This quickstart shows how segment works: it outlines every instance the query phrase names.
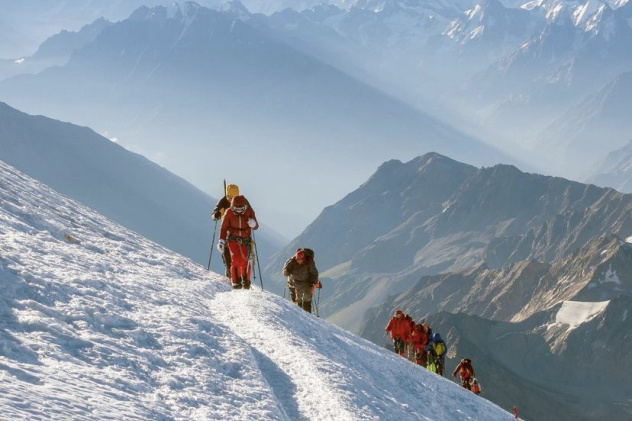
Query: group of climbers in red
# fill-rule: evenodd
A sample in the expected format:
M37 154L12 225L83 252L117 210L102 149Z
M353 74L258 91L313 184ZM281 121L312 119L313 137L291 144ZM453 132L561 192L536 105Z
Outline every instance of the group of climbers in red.
M405 315L403 311L398 309L385 327L385 331L390 333L394 352L443 377L445 365L445 356L447 352L447 347L440 334L432 332L432 328L426 323L415 323L411 316ZM457 371L461 377L462 386L478 394L480 393L480 386L477 381L470 360L466 358L462 360L452 376L456 377Z
M219 200L212 213L212 220L221 222L219 241L217 247L222 256L226 269L225 275L230 278L234 289L250 289L254 246L252 238L252 231L257 230L259 226L254 209L243 195L239 194L239 187L234 184L228 184L225 189L225 196ZM318 271L315 265L314 251L307 248L300 248L285 264L283 268L283 275L287 277L292 301L306 311L311 312L312 308L311 304L315 289L323 288L318 278Z

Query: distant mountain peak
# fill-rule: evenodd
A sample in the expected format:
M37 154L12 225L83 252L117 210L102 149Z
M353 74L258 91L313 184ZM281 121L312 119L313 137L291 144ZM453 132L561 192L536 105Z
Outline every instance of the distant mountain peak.
M523 175L526 174L515 166L510 164L498 164L488 169L484 169L481 171L487 171L494 175L498 175L503 176L510 174L514 175L519 174Z
M480 2L480 4L484 9L493 10L502 10L507 8L502 4L502 2L498 0L497 0L484 0Z
M559 25L570 25L580 29L586 32L592 32L596 33L603 29L604 22L609 21L614 14L612 8L609 3L601 0L590 0L583 2L565 2L561 1L546 3L541 3L541 5L546 11L546 19L550 24Z
M595 0L589 0L582 5L579 5L573 12L573 16L575 19L575 25L579 26L588 21L596 15L602 14L607 5L601 1Z
M450 159L436 152L429 152L414 159L413 161L420 161L420 164L424 165L438 159L440 160L443 159Z
M584 8L578 8L574 16L577 16L576 26L586 32L589 32L595 34L601 34L606 37L610 37L616 30L616 25L614 21L615 13L611 7L608 4L601 2L589 8L587 3Z
M475 167L465 164L448 157L435 152L430 152L414 159L410 162L417 166L420 173L426 170L431 166L440 166L445 167L460 168L469 167L473 170Z
M572 8L565 4L561 3L557 3L552 7L547 9L546 18L549 23L560 26L565 26L569 23L574 23L573 14Z
M475 171L475 167L452 159L436 152L429 152L404 163L399 160L395 159L387 161L380 165L374 175L374 177L381 177L392 178L396 172L403 171L409 175L408 183L415 175L415 173L426 174L440 168L443 169L456 169L469 168Z
M197 14L201 7L198 3L192 1L188 1L184 3L182 7L181 7L185 16L191 16Z
M168 19L180 20L185 14L185 13L182 9L179 3L172 3L165 6L165 17ZM191 11L193 11L191 7L191 9L187 8Z
M495 51L498 59L512 52L522 44L536 28L542 25L543 19L539 13L531 12L525 9L506 7L499 0L485 0L464 12L444 29L443 34L463 46L473 42L482 43L489 43Z
M222 13L234 15L239 17L250 16L248 9L238 0L234 0L222 4L214 9L209 9L195 2L191 1L171 3L165 6L161 5L151 8L143 6L133 12L129 19L132 20L140 20L165 21L170 20L190 22L196 19L201 15L209 12Z
M237 0L231 0L233 1L228 1L222 4L215 9L222 12L226 12L240 16L248 16L251 14L244 4Z

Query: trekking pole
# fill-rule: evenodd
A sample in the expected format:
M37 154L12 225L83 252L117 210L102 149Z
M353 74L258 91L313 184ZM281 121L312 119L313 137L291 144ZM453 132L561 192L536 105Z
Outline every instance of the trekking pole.
M210 253L207 270L210 271L211 260L212 258L215 240L216 235L217 223L219 221L215 221L215 227L213 233L213 237L210 249Z
M261 272L260 265L258 257L258 251L256 243L255 235L254 230L252 230L253 242L255 251L255 255L257 266L259 270L259 277L262 291L264 290L262 277ZM255 273L256 275L256 270Z
M317 317L321 317L319 315L319 306L320 294L321 288L319 288L318 291L316 306L316 313Z
M256 251L254 251L252 252L253 256L248 260L248 265L255 270L252 270L253 275L253 279L255 282L256 283L257 276L256 275L256 270L254 266L254 260L256 257Z
M312 303L314 304L313 307L314 307L313 309L315 312L317 316L318 317L319 317L318 312L319 314L318 307L318 302L313 300L313 295L312 297Z
M213 252L215 239L216 235L217 223L218 221L216 220L213 234L213 238L210 250L209 261L208 260L207 270L211 271L210 270L210 268ZM224 193L226 190L226 182L225 178L223 182L224 186Z
M254 263L256 256L256 250L254 242L254 238L248 246L248 252L249 250L248 259L248 274L252 273L253 279L255 283L257 278L256 271L255 263Z

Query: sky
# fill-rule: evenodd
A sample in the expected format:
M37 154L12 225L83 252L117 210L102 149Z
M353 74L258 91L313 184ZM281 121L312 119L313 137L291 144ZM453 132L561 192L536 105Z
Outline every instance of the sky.
M116 224L106 218L35 181L0 161L0 410L6 419L99 420L385 420L511 420L514 416L490 402L386 350L307 313L282 298L256 288L249 291L233 291L224 278ZM484 389L484 374L480 379Z

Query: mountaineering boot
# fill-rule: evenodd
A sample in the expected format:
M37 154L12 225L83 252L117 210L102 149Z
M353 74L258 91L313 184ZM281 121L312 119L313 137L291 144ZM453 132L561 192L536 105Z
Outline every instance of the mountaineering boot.
M240 276L238 275L237 268L231 267L231 275L230 277L232 284L233 289L240 289L242 288Z
M302 306L303 309L309 313L311 313L311 301L303 301Z
M230 251L226 252L227 249L228 251L228 247L227 246L225 250L222 254L222 259L225 266L225 276L229 278L230 280L231 276L231 266L230 255Z
M250 280L245 278L246 277L241 277L241 284L244 290L245 289L249 289L251 288L251 284Z

